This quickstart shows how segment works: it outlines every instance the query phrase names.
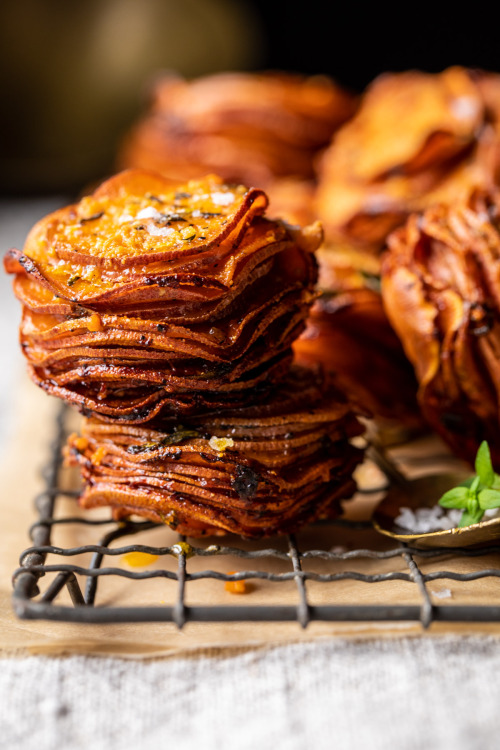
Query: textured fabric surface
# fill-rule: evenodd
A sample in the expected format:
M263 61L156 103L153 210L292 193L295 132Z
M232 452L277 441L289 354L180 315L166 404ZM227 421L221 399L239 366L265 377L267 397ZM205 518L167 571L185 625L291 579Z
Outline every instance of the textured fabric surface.
M355 642L338 640L280 647L267 651L252 651L232 657L199 656L189 659L158 660L147 662L83 657L3 659L0 671L0 747L22 750L57 750L88 748L95 750L141 750L145 748L202 748L206 750L286 750L358 748L412 750L446 749L481 750L498 747L500 641L492 638L423 638Z

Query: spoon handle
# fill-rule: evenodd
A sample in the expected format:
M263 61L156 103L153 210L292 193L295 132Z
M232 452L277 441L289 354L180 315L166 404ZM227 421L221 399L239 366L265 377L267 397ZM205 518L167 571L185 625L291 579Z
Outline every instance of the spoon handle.
M411 481L399 470L391 459L387 455L383 447L372 442L366 450L367 455L389 479L393 483L403 487L408 487Z

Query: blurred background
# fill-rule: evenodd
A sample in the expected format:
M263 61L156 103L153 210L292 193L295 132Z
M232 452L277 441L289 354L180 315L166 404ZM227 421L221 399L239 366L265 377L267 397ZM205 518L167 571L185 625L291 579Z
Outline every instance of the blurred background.
M174 70L186 76L194 76L235 67L245 69L259 64L260 33L256 14L250 4L225 0L185 0L181 2L162 0L91 0L81 3L58 0L18 0L1 3L0 13L1 86L3 101L1 124L1 189L4 194L77 189L85 181L99 177L111 169L117 139L138 112L153 78L166 70Z
M466 14L438 7L406 6L397 14L385 12L379 4L326 4L310 0L306 4L243 0L88 0L84 3L54 0L5 0L0 5L0 75L3 111L0 120L0 192L6 196L76 191L88 180L99 179L112 169L117 140L142 109L152 82L161 72L171 70L189 78L225 70L281 69L311 74L326 73L345 86L360 92L379 72L417 67L434 73L452 64L499 69L496 19L492 11Z

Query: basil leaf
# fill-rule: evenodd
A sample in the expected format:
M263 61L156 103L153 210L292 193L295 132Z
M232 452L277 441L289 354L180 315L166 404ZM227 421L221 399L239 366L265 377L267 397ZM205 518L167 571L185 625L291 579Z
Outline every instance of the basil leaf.
M481 483L486 487L491 487L496 479L491 460L490 450L487 442L483 441L478 449L475 461L475 470L480 479Z
M478 493L478 497L479 505L483 510L496 508L500 507L500 492L496 490L490 489L483 489Z
M470 486L469 491L469 497L473 497L476 495L481 483L481 480L479 476L475 476Z
M469 513L468 511L464 511L457 527L462 528L477 523L480 521L484 513L481 509L473 513Z
M442 495L438 502L442 507L449 508L456 508L463 509L467 508L467 502L469 498L469 489L466 487L455 487Z
M470 478L465 480L457 486L470 488L474 480L474 477L470 477Z

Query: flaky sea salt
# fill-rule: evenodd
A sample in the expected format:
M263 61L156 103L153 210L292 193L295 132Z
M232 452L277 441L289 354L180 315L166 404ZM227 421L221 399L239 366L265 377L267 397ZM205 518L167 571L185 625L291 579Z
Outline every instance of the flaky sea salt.
M233 193L229 192L215 192L210 195L211 199L214 204L222 206L229 205L234 202L235 197Z
M176 230L170 227L160 227L150 222L147 226L147 231L149 235L156 236L160 236L165 237L174 234Z
M155 208L150 206L139 211L136 216L136 220L142 220L149 219L158 220L163 218L162 214Z
M424 533L455 528L458 524L462 515L462 510L456 509L445 510L442 506L437 505L432 507L421 507L414 510L407 507L401 507L398 515L395 520L396 525L409 531L415 533Z
M394 520L396 525L413 533L426 533L436 531L447 530L458 527L463 511L460 509L445 509L438 505L431 507L421 507L414 510L407 507L400 507L398 516ZM482 521L500 517L500 509L493 509L485 511Z
M451 590L447 588L446 588L436 591L431 591L432 595L439 599L450 598L452 595Z
M471 97L465 96L459 96L454 99L450 106L455 117L459 119L470 119L476 116L478 111L478 102Z

